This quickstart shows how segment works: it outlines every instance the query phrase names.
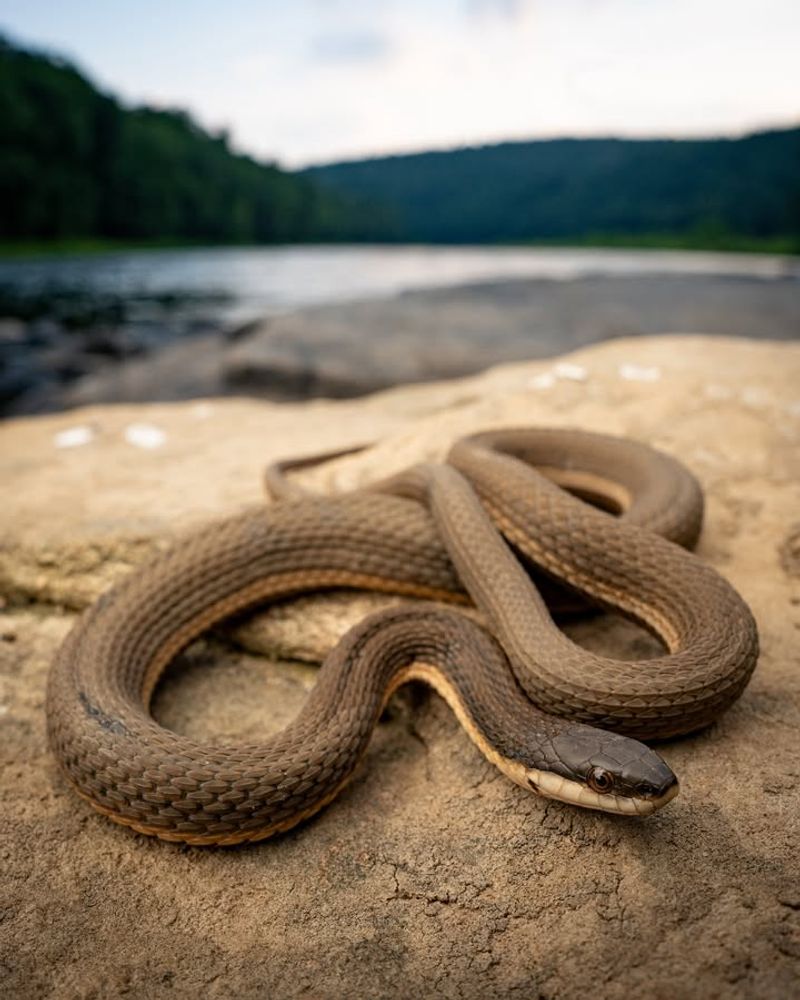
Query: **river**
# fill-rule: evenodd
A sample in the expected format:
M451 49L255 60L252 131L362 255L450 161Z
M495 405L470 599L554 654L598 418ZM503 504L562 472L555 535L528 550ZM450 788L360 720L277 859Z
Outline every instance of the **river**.
M769 278L800 277L800 259L768 255L699 252L578 248L445 247L357 245L139 250L0 261L0 287L12 288L20 295L57 296L66 293L129 300L174 298L185 304L196 302L208 318L233 324L309 305L390 296L406 290L512 278L573 279L589 275L626 276L650 274L704 275Z
M461 375L499 362L551 355L607 338L678 330L783 339L800 335L800 259L765 255L563 248L377 246L373 245L141 250L0 261L0 415L57 408L79 402L166 398L237 391L273 394L277 399L312 394L356 394L399 382ZM239 345L244 338L255 352L236 368L225 345ZM345 382L324 372L347 370Z

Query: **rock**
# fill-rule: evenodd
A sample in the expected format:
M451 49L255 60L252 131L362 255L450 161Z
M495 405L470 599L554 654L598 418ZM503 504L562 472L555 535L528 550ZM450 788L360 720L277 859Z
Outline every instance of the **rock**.
M82 333L81 340L83 350L91 354L118 360L143 352L147 347L151 348L157 343L157 339L153 337L153 343L148 343L137 335L136 324L129 324L125 326L98 326L90 328Z
M84 376L94 365L83 355L79 341L72 331L67 331L59 324L47 318L40 318L26 323L16 319L0 319L0 415L11 408L16 412L29 412L31 406L36 409L36 403L54 395L59 381Z
M127 402L151 399L182 399L223 393L227 390L222 381L221 354L223 343L219 334L206 334L184 341L177 341L161 348L152 355L126 359L115 365L109 365L81 379L63 391L59 400L61 406L71 407L88 405L99 400L114 400L118 402Z
M42 381L46 381L50 378L62 382L70 382L83 376L87 376L102 363L95 355L93 351L83 351L80 345L74 344L61 344L41 351L37 356L37 361L42 373Z
M13 318L0 318L0 346L5 345L16 345L24 343L27 338L26 325L23 321Z
M688 275L643 275L632 277L589 276L571 280L509 280L410 292L391 299L320 306L250 324L229 333L232 345L223 358L226 383L235 389L277 398L359 395L399 383L463 376L501 362L547 357L604 339L653 333L669 328L777 338L793 338L800 327L800 282L791 278L771 281Z
M40 317L29 322L27 326L27 343L34 347L49 346L60 343L72 337L71 333L53 319L46 317Z
M798 628L800 607L796 561L800 480L800 347L795 344L676 336L612 341L551 362L508 365L459 381L404 387L359 400L284 405L235 399L140 406L95 407L0 425L0 588L7 605L0 628L0 745L3 890L0 955L10 996L472 997L671 997L782 998L792 995L800 970L797 849L800 821ZM321 816L279 839L241 850L184 849L134 835L96 815L67 788L46 749L42 699L49 661L81 607L182 531L260 500L260 470L269 459L376 440L374 448L303 474L318 489L346 489L417 460L441 456L452 439L477 428L519 424L581 426L640 438L683 458L708 492L707 522L698 552L737 586L757 616L764 648L759 667L742 699L708 731L660 748L683 782L680 798L647 821L618 819L539 800L511 784L479 756L441 700L412 689L395 698L353 782ZM161 722L199 739L256 740L288 722L314 680L313 666L342 631L383 599L337 593L279 606L229 633L198 643L171 668L155 699ZM575 641L625 657L653 650L652 642L632 626L606 615L570 626ZM160 430L157 448L132 445L131 424Z
M787 264L786 276L767 279L713 275L643 274L626 277L592 275L569 279L514 279L402 293L394 298L310 307L223 330L222 313L207 310L214 302L194 299L185 302L124 300L84 304L84 313L95 317L81 335L91 339L94 328L100 328L100 351L121 360L85 374L76 369L76 382L45 394L50 410L106 402L180 399L244 393L279 400L358 396L397 384L467 375L499 363L549 357L607 338L655 333L669 328L775 339L793 339L800 328L800 281ZM5 408L5 412L31 412L30 400L27 396ZM110 327L118 331L109 343L103 330ZM143 357L129 357L134 350L145 352ZM67 345L80 351L80 340ZM32 397L40 408L42 394Z
M26 348L29 341L28 326L20 320L12 318L1 318L0 323L0 413L5 405L27 390L42 374L37 358Z
M42 377L42 370L34 358L17 350L9 351L6 344L0 343L0 405L15 399L31 387L36 381Z
M274 399L299 400L318 397L345 398L362 395L390 385L395 379L390 373L390 368L396 368L396 361L390 363L382 357L387 369L382 372L365 360L363 344L359 347L360 360L353 355L355 345L340 351L330 350L317 344L312 347L293 340L289 333L273 341L268 338L262 343L256 334L258 345L254 350L253 341L249 339L241 346L227 352L224 362L223 378L229 390L246 392Z

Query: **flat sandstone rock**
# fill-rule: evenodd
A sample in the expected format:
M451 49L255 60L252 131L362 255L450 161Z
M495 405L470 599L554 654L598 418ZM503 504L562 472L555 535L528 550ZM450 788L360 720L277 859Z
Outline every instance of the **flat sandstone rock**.
M460 381L399 388L363 400L282 405L236 399L84 409L0 426L0 585L6 607L0 627L1 907L0 992L14 997L543 997L788 997L800 978L800 752L800 486L800 345L669 335L609 342L548 362L512 364ZM186 849L132 834L96 815L67 788L45 747L43 696L48 664L79 610L134 565L190 528L261 501L261 469L274 458L376 441L374 447L303 475L318 490L347 489L423 458L441 457L452 440L472 430L514 425L575 426L637 437L678 456L698 475L708 493L707 520L698 553L737 586L757 615L764 650L755 677L740 701L708 731L661 748L683 783L680 798L646 822L594 814L527 795L485 762L439 699L413 689L396 697L352 783L321 816L282 837L243 849ZM193 647L170 669L153 706L162 723L199 738L254 741L288 722L313 683L315 663L347 627L385 599L338 593L283 605ZM625 657L656 652L649 637L609 615L570 626L578 642Z

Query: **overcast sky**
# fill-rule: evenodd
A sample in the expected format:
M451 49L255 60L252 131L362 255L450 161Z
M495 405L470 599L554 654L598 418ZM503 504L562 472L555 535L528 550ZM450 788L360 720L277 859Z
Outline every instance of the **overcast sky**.
M75 60L98 84L129 102L188 108L204 126L228 128L237 148L292 166L374 154L551 135L665 135L736 134L758 126L800 123L800 0L333 0L80 0L0 0L0 29L20 41L55 49Z

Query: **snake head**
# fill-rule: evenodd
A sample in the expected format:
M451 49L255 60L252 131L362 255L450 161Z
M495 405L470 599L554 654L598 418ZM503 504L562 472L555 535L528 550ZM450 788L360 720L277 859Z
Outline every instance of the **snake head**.
M675 774L658 754L637 740L587 726L577 725L549 740L546 765L527 768L525 777L528 785L541 795L584 807L613 813L642 816L651 814L677 795L679 787Z

